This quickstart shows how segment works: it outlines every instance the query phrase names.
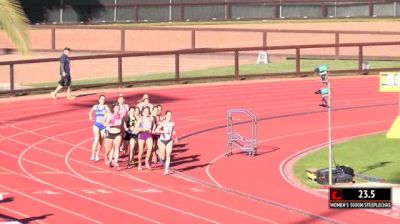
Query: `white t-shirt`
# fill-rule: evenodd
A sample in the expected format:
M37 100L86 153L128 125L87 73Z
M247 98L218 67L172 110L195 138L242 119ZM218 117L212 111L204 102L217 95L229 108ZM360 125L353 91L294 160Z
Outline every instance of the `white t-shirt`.
M174 129L174 122L163 122L162 127L163 131L167 132L160 135L160 140L168 141L169 140L173 137L172 136Z

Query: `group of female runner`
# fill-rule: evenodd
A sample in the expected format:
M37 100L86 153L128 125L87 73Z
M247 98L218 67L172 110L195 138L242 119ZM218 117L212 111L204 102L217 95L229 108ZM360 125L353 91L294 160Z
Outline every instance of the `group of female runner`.
M142 156L146 147L145 167L151 171L151 157L153 163L158 158L165 168L164 175L169 175L169 168L173 146L173 135L175 135L175 125L172 119L172 111L166 111L162 117L162 105L152 105L149 101L149 97L146 93L135 107L129 107L125 102L124 96L120 95L116 103L109 107L106 103L106 97L103 95L99 96L98 104L94 105L89 112L89 118L93 122L93 131L94 137L92 147L92 153L91 160L96 161L100 160L99 156L102 145L104 145L105 151L104 156L104 160L107 166L114 167L120 170L119 161L120 151L124 154L127 150L129 155L128 169L135 165L134 156L137 147L137 166L138 170L142 170Z

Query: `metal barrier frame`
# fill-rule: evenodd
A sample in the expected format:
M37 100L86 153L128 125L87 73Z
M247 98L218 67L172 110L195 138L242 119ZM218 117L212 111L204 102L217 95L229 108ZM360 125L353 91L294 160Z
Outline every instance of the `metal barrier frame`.
M235 148L247 153L249 157L250 156L255 156L257 149L257 119L255 115L249 111L245 109L231 109L227 111L227 137L226 156L230 156ZM252 123L251 138L249 139L242 136L237 132L234 131L233 126L238 124L233 122L232 118L234 114L242 114L246 115L250 118Z

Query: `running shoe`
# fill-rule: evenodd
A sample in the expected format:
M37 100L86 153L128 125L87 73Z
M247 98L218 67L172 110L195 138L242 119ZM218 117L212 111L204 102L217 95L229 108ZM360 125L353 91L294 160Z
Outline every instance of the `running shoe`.
M322 103L320 104L319 105L319 106L324 107L328 107L328 105L323 103Z
M120 169L119 164L114 164L114 166L119 172L121 169L121 167Z
M145 166L146 168L147 169L151 171L152 169L153 168L149 165L150 164L146 162Z
M131 161L128 163L128 167L129 169L135 166L135 162L133 161Z
M53 99L57 99L57 96L55 92L51 92L50 95Z
M73 95L69 95L68 94L67 99L71 100L76 98L77 97Z

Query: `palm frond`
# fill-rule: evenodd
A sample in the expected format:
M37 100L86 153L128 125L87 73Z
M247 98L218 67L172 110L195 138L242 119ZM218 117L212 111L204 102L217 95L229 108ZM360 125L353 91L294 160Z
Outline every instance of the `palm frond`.
M0 0L0 31L4 32L10 39L21 53L27 53L29 49L28 24L28 21L23 10L20 5L16 0Z

